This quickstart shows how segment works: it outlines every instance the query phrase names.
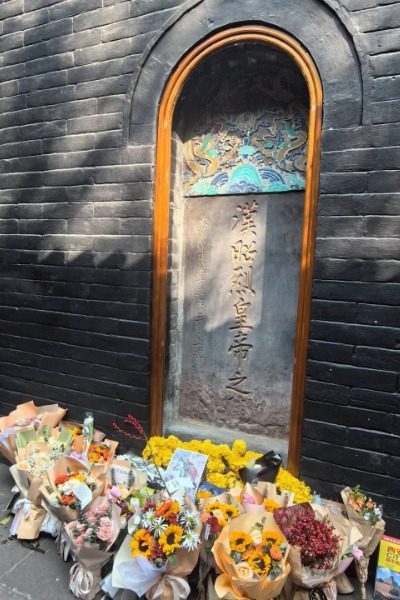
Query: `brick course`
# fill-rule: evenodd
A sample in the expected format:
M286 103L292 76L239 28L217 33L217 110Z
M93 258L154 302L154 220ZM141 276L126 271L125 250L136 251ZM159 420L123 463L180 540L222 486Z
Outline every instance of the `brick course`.
M145 53L165 25L189 4L177 0L10 0L1 4L0 13L3 34L0 40L0 126L2 130L0 150L0 257L2 284L0 295L0 377L2 413L26 398L69 404L72 416L81 417L85 407L93 410L98 424L109 429L112 418L133 411L146 425L148 418L152 208L154 123L149 109L149 122L132 124L130 135L135 144L126 146L129 93ZM362 67L365 93L362 120L349 115L348 126L338 127L332 122L323 130L321 180L301 473L317 489L332 496L344 483L359 483L385 502L389 533L400 535L399 499L400 357L400 245L398 240L400 219L400 20L399 3L385 0L329 0L352 35ZM341 98L324 98L329 109L340 115ZM266 19L266 8L258 19Z

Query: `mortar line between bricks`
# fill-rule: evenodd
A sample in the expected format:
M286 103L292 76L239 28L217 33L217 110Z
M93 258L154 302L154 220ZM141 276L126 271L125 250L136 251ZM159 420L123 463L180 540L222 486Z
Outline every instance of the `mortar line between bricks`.
M0 576L0 583L2 579L14 571L16 568L30 557L34 551L35 550L31 550L29 553L16 563L8 570Z

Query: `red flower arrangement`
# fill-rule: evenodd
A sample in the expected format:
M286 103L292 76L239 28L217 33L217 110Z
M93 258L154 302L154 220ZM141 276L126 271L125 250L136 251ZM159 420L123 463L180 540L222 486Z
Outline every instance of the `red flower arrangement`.
M274 517L281 528L290 544L300 549L302 565L313 569L328 570L333 567L340 548L340 538L335 534L333 525L327 521L318 521L310 505L304 504L288 508L283 508L279 509L274 512Z

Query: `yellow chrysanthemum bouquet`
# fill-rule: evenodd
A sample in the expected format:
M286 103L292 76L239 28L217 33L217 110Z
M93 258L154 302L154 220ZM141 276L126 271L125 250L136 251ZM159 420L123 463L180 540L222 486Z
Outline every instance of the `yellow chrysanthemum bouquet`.
M149 439L143 452L143 457L160 467L166 468L174 452L178 448L201 453L208 456L206 475L206 481L215 486L225 489L231 489L243 485L239 472L262 457L260 453L248 450L245 440L235 440L231 447L226 444L216 444L209 440L198 440L182 441L178 437L171 435L167 437L154 436ZM292 475L284 468L280 466L275 482L278 492L284 491L294 494L294 503L309 502L312 497L310 488L303 482Z

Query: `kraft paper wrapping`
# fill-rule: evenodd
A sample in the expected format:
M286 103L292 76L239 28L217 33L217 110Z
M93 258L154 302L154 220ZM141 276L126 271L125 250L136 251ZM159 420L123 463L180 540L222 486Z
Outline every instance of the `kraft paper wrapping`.
M284 586L291 569L287 561L288 549L282 561L282 574L273 581L268 580L267 576L262 577L254 574L248 566L244 563L235 564L230 555L229 536L232 531L244 531L249 532L260 520L261 516L265 519L262 529L276 531L285 539L274 519L272 514L267 512L263 515L255 514L244 514L234 520L224 528L215 542L212 550L217 564L222 573L217 578L215 584L216 593L221 600L240 600L244 599L261 600L267 600L279 596Z
M190 588L187 583L186 578L193 570L197 563L199 555L199 549L192 551L188 551L181 548L176 555L176 563L174 567L169 566L159 581L152 586L146 593L146 598L149 600L183 600L187 598L190 592Z
M38 413L33 401L30 401L19 405L12 411L6 416L0 417L0 431L2 432L13 427L18 420L25 419L32 419L36 417Z
M41 416L41 425L48 425L52 427L57 427L57 426L66 414L67 410L60 407L56 404L50 404L52 405L40 406L36 407L39 415Z
M42 478L34 477L25 472L19 470L15 464L9 469L22 496L26 501L18 510L12 527L14 528L18 539L22 539L31 540L36 539L39 535L43 521L46 515L45 509L41 506L42 496L40 489L42 484Z
M111 519L113 526L113 536L105 550L101 550L99 545L77 545L72 534L72 529L77 525L75 521L66 524L64 528L68 550L71 552L76 563L70 570L70 589L75 596L84 600L91 600L100 591L101 571L102 566L114 555L109 550L117 538L120 530L120 508L113 503L111 506ZM94 510L100 505L108 502L107 498L98 496L90 505L87 510Z
M66 413L66 409L63 409L56 404L54 404L43 406L36 406L32 400L19 405L6 416L0 417L0 432L10 429L18 420L25 419L33 419L36 417L40 417L40 423L44 425L49 425L52 427L56 427L59 423Z
M372 525L364 519L360 514L355 511L348 501L348 497L351 492L351 488L347 487L341 492L342 498L349 521L358 528L362 535L362 537L357 544L360 549L364 552L364 557L367 558L371 556L377 547L385 530L385 522L382 518L374 525Z
M91 469L79 461L68 457L64 457L59 459L55 462L54 467L47 472L47 482L44 482L40 490L43 496L46 508L58 518L61 522L69 522L77 519L81 511L75 510L65 506L56 506L51 502L49 488L56 489L55 480L57 475L67 473L67 469L74 471L82 471L89 473ZM92 501L103 494L106 481L104 476L97 477L91 474L95 481L96 487L92 492ZM85 509L89 508L89 504Z
M326 507L315 505L311 505L318 520L329 519L333 526L336 534L340 537L339 549L331 570L312 569L301 564L301 550L291 545L288 559L291 566L291 574L290 581L286 587L286 595L289 600L308 600L308 590L314 588L318 588L322 589L329 600L335 600L337 595L335 578L339 571L342 562L341 559L345 551L361 537L361 533L342 515L331 511Z
M74 596L82 600L93 600L100 590L101 574L101 568L114 554L110 552L104 552L93 546L82 546L79 551L79 556L78 561L74 563L70 570L70 580L69 587Z

